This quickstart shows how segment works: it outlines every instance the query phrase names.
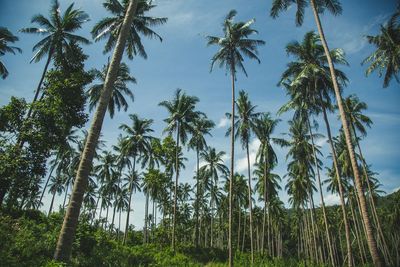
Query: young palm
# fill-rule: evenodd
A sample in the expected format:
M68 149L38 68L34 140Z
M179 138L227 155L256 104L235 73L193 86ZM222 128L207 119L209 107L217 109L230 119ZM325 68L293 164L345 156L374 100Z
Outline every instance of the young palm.
M137 4L137 0L130 0L118 37L108 71L104 86L96 112L90 128L88 137L80 161L79 167L77 171L75 182L70 203L66 212L53 259L67 262L69 260L72 248L72 244L74 239L80 211L85 190L88 182L88 178L91 171L91 168L102 126L104 118L112 93L112 89L118 73L119 67L125 47L126 40L129 34L129 29L135 13Z
M50 180L49 189L49 193L53 194L52 195L52 197L48 214L48 216L51 214L53 207L55 196L56 194L60 195L63 192L64 188L64 181L62 176L58 175L56 176L52 176Z
M199 197L199 168L200 168L199 164L200 152L205 150L207 148L207 144L205 139L205 135L209 135L211 136L210 132L215 125L213 121L209 120L205 117L201 117L193 122L193 133L191 139L189 140L188 147L196 151L196 192L195 209L194 213L196 218L195 229L195 236L196 238L195 243L197 247L199 245L198 241L199 227L198 229L199 217L199 210L197 198Z
M129 68L126 63L121 63L118 71L117 78L113 86L112 90L112 94L108 105L108 109L110 117L113 118L116 108L119 112L123 108L126 112L129 106L127 101L124 96L125 95L130 98L133 103L134 99L134 95L128 87L127 82L136 83L136 79L129 74ZM98 105L102 91L103 90L106 77L108 71L109 65L105 65L101 71L95 69L91 71L92 75L102 83L95 84L90 87L87 93L89 100L89 111L91 111Z
M147 13L157 6L150 3L153 1L143 0L137 0L137 7L132 21L129 27L129 32L126 45L126 53L129 59L131 59L138 54L146 59L147 57L140 35L142 35L151 39L156 38L162 41L162 37L152 30L151 27L161 25L167 22L167 18L157 18L148 16ZM113 17L108 17L101 20L95 25L91 32L93 37L96 42L102 39L107 39L107 41L104 49L104 53L109 52L115 46L124 18L129 2L128 0L122 0L122 3L118 0L106 0L103 4L104 8L111 13L112 13Z
M179 147L180 143L185 144L188 140L188 135L194 133L194 128L193 123L200 118L203 114L195 110L195 106L199 100L196 96L189 96L184 93L181 89L177 89L172 100L168 101L163 101L159 103L159 106L165 107L169 113L169 117L164 120L168 125L164 130L164 132L168 132L170 134L176 132L175 171L174 215L173 219L172 240L172 247L175 251L175 237L176 215L177 192L179 172L178 159Z
M47 56L47 60L40 80L35 93L32 103L34 103L37 99L46 73L50 63L56 54L64 61L66 61L64 55L66 50L69 49L70 43L90 44L90 41L81 36L74 34L74 32L80 29L83 23L89 21L89 16L83 11L78 9L74 9L74 4L69 5L65 12L61 15L59 0L53 0L50 10L50 17L48 18L40 14L33 16L30 23L35 23L41 26L37 28L35 27L24 28L20 30L21 32L45 35L46 37L41 40L32 48L35 53L30 62L39 62L43 57ZM31 116L32 108L29 109L27 117Z
M126 141L122 149L123 153L130 156L133 160L132 169L132 173L135 173L136 169L136 161L141 155L150 151L150 146L153 138L150 134L154 131L150 128L154 120L148 119L141 119L135 114L130 114L129 116L132 121L132 127L125 124L122 124L119 128L123 130L127 134ZM132 190L130 188L129 202L126 223L125 234L123 243L125 243L127 235L127 231L129 226L129 222L130 206L132 194Z
M18 37L13 35L8 29L4 27L0 27L0 56L4 56L7 53L11 53L15 55L16 51L20 53L23 51L19 48L14 46L9 46L8 43L13 43L19 40ZM2 61L0 61L0 75L4 80L8 75L9 73L6 67Z
M230 172L231 176L229 180L233 183L234 165L234 135L235 129L234 125L235 111L235 90L236 70L239 69L247 76L247 72L243 64L244 60L244 56L257 61L260 63L257 47L266 43L262 40L250 39L248 37L259 32L251 27L255 20L250 20L246 22L234 22L234 18L237 13L235 10L231 10L226 17L223 23L223 31L224 35L222 37L210 36L207 37L208 45L217 45L219 48L218 52L212 57L211 70L216 63L221 67L225 67L231 76L232 90L231 135L231 161ZM229 196L229 231L228 236L229 262L229 266L233 266L232 233L232 185L230 185Z
M359 198L361 205L362 215L366 228L368 244L369 248L374 264L379 267L383 265L378 251L376 241L373 235L372 227L369 219L365 196L362 191L362 183L357 162L352 144L351 134L343 105L339 82L336 73L331 55L325 36L320 19L320 14L323 14L325 10L327 10L334 15L340 15L342 12L342 8L339 0L306 0L302 1L286 0L274 0L272 6L270 14L274 19L278 16L280 12L288 10L294 3L297 7L296 14L296 22L297 26L302 25L305 11L305 8L310 4L311 6L320 37L324 52L326 56L332 83L340 115L342 125L346 140L347 147L350 153L350 158ZM352 264L350 260L348 260L350 266Z
M370 75L373 71L378 71L380 78L385 70L383 87L389 86L390 82L394 77L399 84L400 82L398 75L400 71L400 5L389 20L386 25L381 25L379 34L375 36L366 36L368 42L376 47L376 50L369 56L363 60L362 64L370 63L370 65L366 71L366 75Z
M213 247L213 221L215 200L214 195L215 197L215 187L218 184L219 174L224 176L228 175L229 171L227 167L225 166L223 158L225 154L223 151L217 152L215 148L208 148L200 153L200 156L205 163L205 164L200 170L201 172L205 172L210 179L211 200L210 204L211 210L211 221L210 228L211 226L210 241L211 247Z
M247 159L248 175L249 207L250 214L249 215L249 226L251 245L251 252L252 264L254 260L253 241L253 232L252 209L252 203L251 198L252 198L251 175L250 158L249 147L250 139L256 128L258 118L260 117L261 113L255 112L256 106L252 105L252 104L248 97L248 94L242 90L239 93L238 99L236 103L236 107L238 111L238 115L235 117L235 121L233 127L235 131L234 135L235 139L240 139L241 145L242 143L242 148L246 150ZM226 131L226 136L230 135L232 126ZM229 114L226 115L230 118L232 116Z

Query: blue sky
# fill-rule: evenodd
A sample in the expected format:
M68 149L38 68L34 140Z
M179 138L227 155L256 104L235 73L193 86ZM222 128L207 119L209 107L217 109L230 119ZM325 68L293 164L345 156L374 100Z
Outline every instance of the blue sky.
M244 62L250 77L238 74L237 88L247 91L253 103L258 106L258 111L268 111L275 115L278 108L288 100L283 89L276 86L281 74L290 60L285 53L284 47L288 42L302 39L305 33L316 28L313 18L308 9L303 27L295 27L294 18L294 8L274 20L268 16L272 1L250 0L158 0L153 2L158 5L150 14L161 17L168 17L168 23L154 29L164 38L162 43L156 40L143 40L149 57L146 61L138 57L131 61L124 59L139 82L131 87L135 95L135 102L130 104L129 111L117 113L112 121L107 114L103 128L103 137L109 147L115 143L120 131L117 127L122 123L129 123L128 113L137 113L141 117L154 119L155 136L160 137L165 124L163 120L167 115L166 111L157 105L160 101L170 99L176 88L182 88L190 95L194 95L200 98L198 109L206 113L217 125L208 141L210 146L229 152L229 141L224 135L227 125L224 115L230 108L231 95L229 78L222 69L216 69L210 74L210 59L216 51L216 47L206 47L205 35L222 35L221 23L228 11L235 8L238 12L237 20L257 19L254 26L259 32L257 38L266 41L266 45L259 49L260 64L248 61ZM341 68L347 75L350 81L348 86L344 91L344 96L355 93L370 106L366 114L371 117L374 123L362 145L367 161L379 175L383 190L389 194L400 187L400 147L399 142L400 120L398 104L400 100L400 85L393 82L387 89L382 89L382 80L375 74L365 78L365 66L361 66L360 62L374 50L363 37L368 34L377 34L380 24L384 23L395 9L396 1L354 0L342 2L344 13L337 18L327 14L321 17L330 48L344 48L350 66ZM7 55L2 58L11 74L6 80L0 80L0 106L9 102L11 96L24 97L31 101L45 63L29 64L33 45L41 39L37 36L33 36L16 32L21 28L30 26L30 18L35 14L40 13L47 16L50 4L50 0L0 0L0 25L7 27L21 39L16 45L24 50L22 54L14 55ZM74 5L88 13L91 20L85 24L79 34L90 39L90 30L99 19L109 15L102 6L102 0L76 0ZM86 64L87 68L101 68L107 61L108 54L104 56L102 52L104 41L83 47L89 58ZM138 227L143 226L144 198L140 193L133 196L133 213L131 221ZM189 159L179 181L192 183L195 166L194 153L185 151L185 155ZM285 149L276 148L279 162L275 172L283 176L286 170ZM236 170L246 172L245 154L237 143L236 155ZM281 117L282 121L276 131L277 136L289 130L286 121L292 116L288 114ZM337 134L340 124L335 115L330 115L334 135ZM337 203L338 197L325 192L327 204ZM325 139L318 141L326 158L329 153ZM254 138L251 144L251 157L254 158L258 143ZM60 0L62 11L73 1ZM319 132L326 135L324 125L320 119ZM288 196L283 190L279 196L287 203ZM43 209L48 209L50 197L46 197ZM315 193L316 203L319 203L319 196ZM332 163L324 160L328 167ZM282 188L287 182L283 179ZM61 196L57 203L61 203Z

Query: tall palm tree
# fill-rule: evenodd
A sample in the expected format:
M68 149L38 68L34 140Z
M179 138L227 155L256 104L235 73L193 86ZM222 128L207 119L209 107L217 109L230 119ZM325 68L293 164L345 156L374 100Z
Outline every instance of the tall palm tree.
M126 174L124 178L126 182L124 186L128 188L128 192L129 198L128 197L127 216L124 235L123 242L123 244L125 244L127 240L129 227L129 216L131 208L132 198L132 193L137 191L141 192L141 184L142 178L140 174L135 171L132 171L127 174Z
M331 102L330 95L332 95L331 77L329 69L326 65L327 61L322 45L320 45L318 36L313 32L308 32L301 43L295 42L289 43L286 48L288 55L294 56L296 60L288 64L288 67L283 74L280 83L285 85L286 89L291 97L291 101L281 108L281 112L291 108L295 109L295 117L303 120L307 123L309 132L312 133L312 127L310 121L310 117L314 114L318 114L322 112L327 132L335 170L337 176L346 236L348 264L352 264L352 256L349 226L345 209L344 193L342 189L340 172L336 152L332 142L332 138L330 126L327 115L327 110L331 109ZM334 49L330 51L333 63L340 64L347 64L343 52L339 49ZM344 73L335 68L336 75L340 80L342 86L346 84L347 78ZM320 181L318 159L314 149L313 153L318 180ZM310 140L314 143L314 137ZM320 193L323 191L320 186ZM331 260L333 263L333 258L331 255Z
M158 26L167 22L167 18L157 18L148 16L146 13L150 12L156 5L152 4L152 1L144 0L138 0L136 10L132 21L129 27L129 31L126 43L126 53L129 59L131 59L138 54L146 59L147 55L141 40L140 34L151 39L156 38L162 41L162 37L151 29L152 26ZM104 49L104 53L110 52L115 45L128 7L129 1L127 0L122 0L122 3L118 0L106 0L103 4L104 8L111 13L112 13L113 17L107 17L99 21L93 28L91 33L96 42L102 39L107 39L106 45Z
M172 247L175 251L175 236L176 218L177 192L179 172L178 160L179 146L180 142L184 145L188 140L188 134L193 134L194 130L193 124L202 114L201 112L195 111L195 107L199 99L194 96L189 96L184 92L180 89L177 89L172 100L168 101L163 101L159 103L159 106L165 107L169 113L169 117L163 121L167 122L167 126L164 130L164 132L168 132L170 134L176 132L175 178L174 209L173 225L172 234Z
M199 160L200 156L200 152L205 150L207 148L207 144L205 139L205 135L211 135L210 131L215 125L213 121L209 120L205 117L201 117L194 121L193 126L193 133L191 139L189 140L188 147L196 151L196 188L195 213L196 220L195 225L195 238L196 236L195 243L197 247L199 245L198 240L198 234L199 230L198 226L199 220L199 208L198 204L199 204L197 200L199 196L200 191L199 184L199 172L200 164Z
M370 65L366 71L366 75L368 75L375 71L378 71L380 78L386 68L384 78L383 87L389 86L390 82L394 77L398 84L400 81L398 75L400 71L400 5L389 20L386 25L380 25L380 33L375 36L366 36L368 42L376 47L376 50L369 56L363 60L362 64L370 63Z
M350 130L346 116L343 103L339 84L331 54L325 37L320 18L320 14L323 14L325 10L327 10L334 15L340 15L342 12L342 8L339 0L309 0L305 1L283 0L274 0L272 6L270 14L274 19L278 16L280 12L288 10L293 3L297 6L296 15L296 22L297 26L302 25L304 17L305 8L310 4L318 30L329 68L333 87L338 107L342 125L346 140L347 148L349 150L351 163L354 174L358 195L360 201L363 220L366 227L367 237L369 248L374 264L379 267L383 265L378 251L376 241L373 232L368 213L365 196L362 190L362 183L356 158L352 142Z
M210 181L211 199L210 203L211 211L211 221L210 228L211 226L210 238L210 242L212 248L213 246L213 221L215 200L214 196L216 195L215 187L218 184L219 174L224 176L228 175L229 171L227 167L225 166L223 158L225 154L223 151L217 152L215 148L208 148L200 153L200 156L205 163L205 165L200 168L200 172L205 172L208 177L210 177Z
M264 201L263 218L262 234L261 249L262 253L264 251L265 229L266 218L268 198L268 193L271 188L268 185L271 170L277 163L277 157L273 148L273 144L282 145L284 139L276 138L271 136L280 121L279 119L273 119L269 113L264 113L257 120L255 124L254 132L260 143L256 156L256 160L259 162L259 166L264 172L258 177L262 177L263 183L262 188L263 188L262 192Z
M83 11L78 9L74 9L74 4L69 5L65 12L61 15L59 0L53 0L50 10L50 17L48 18L40 14L33 16L30 23L36 23L41 27L30 27L21 29L20 32L44 35L47 36L41 40L32 48L35 53L30 62L39 62L43 57L47 56L47 60L33 99L32 103L36 102L46 73L50 63L56 54L64 61L65 61L64 55L66 50L68 50L71 42L75 43L90 44L90 41L79 35L74 34L74 32L80 29L83 23L89 21L89 16ZM30 117L32 110L32 105L28 112L27 117Z
M135 173L136 169L136 162L139 157L143 154L147 153L150 149L151 142L153 138L150 134L154 131L151 127L153 120L149 119L141 119L135 114L130 114L129 116L132 121L132 127L125 124L122 124L119 128L123 130L127 134L126 141L123 147L123 153L130 156L133 160L132 167L132 173ZM129 201L127 213L126 226L123 244L125 241L127 236L127 232L129 225L130 203L131 203L132 191L133 190L129 189Z
M250 158L249 147L250 139L256 127L257 121L261 114L260 112L255 112L256 106L252 105L247 93L242 90L239 93L238 101L237 99L236 103L236 107L238 111L238 115L235 117L235 121L233 126L235 129L235 139L239 139L242 145L242 148L246 150L247 162L248 177L249 205L249 228L250 236L251 258L252 263L254 262L253 239L253 230L252 207L252 203L251 198L252 198L251 175ZM226 133L227 136L232 133L229 127ZM227 114L228 118L230 118L231 114Z
M243 55L260 63L258 56L258 51L257 47L266 43L262 40L250 39L248 37L259 32L251 27L255 20L253 19L246 22L234 22L234 18L237 14L236 10L231 10L224 19L223 26L223 37L207 36L208 45L217 45L219 48L218 52L212 57L211 70L217 62L221 68L224 66L231 77L232 90L231 135L231 147L230 182L233 183L234 167L234 137L235 131L234 127L235 111L235 91L236 69L242 70L247 77L247 72L243 64L244 60ZM228 234L229 266L233 266L232 233L232 185L231 183L229 193L229 229Z
M90 173L93 159L100 134L104 118L112 93L112 89L117 76L125 45L131 23L136 10L137 0L131 0L126 12L110 64L107 75L106 80L94 118L90 127L89 134L82 154L75 181L70 203L66 212L53 259L68 262L71 252L79 215L84 193L88 182L88 177Z
M133 103L134 99L134 96L131 90L128 88L127 83L131 82L136 84L136 79L129 74L129 68L126 63L121 63L118 71L117 78L113 86L112 93L108 107L109 114L112 119L115 112L115 107L119 112L122 107L126 112L129 106L124 96L125 95L130 98ZM109 65L104 65L102 71L95 69L91 71L92 75L102 83L95 84L90 87L87 93L89 100L89 111L91 111L98 105L102 91L103 90L106 77Z
M0 56L4 56L7 53L11 53L15 55L16 51L22 54L22 50L20 48L13 46L9 46L8 43L14 43L19 40L18 37L13 35L8 29L4 27L0 27ZM4 80L8 75L9 73L6 67L2 61L0 61L0 75Z

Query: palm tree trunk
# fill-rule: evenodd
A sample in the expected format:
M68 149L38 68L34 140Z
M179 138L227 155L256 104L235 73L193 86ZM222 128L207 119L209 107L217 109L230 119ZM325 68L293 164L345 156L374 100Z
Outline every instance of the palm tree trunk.
M241 219L241 214L240 205L237 206L239 206L238 211L238 221L237 236L237 246L236 250L239 251L240 249L240 235Z
M373 218L378 231L378 241L380 238L382 245L382 251L385 256L385 261L389 266L390 264L390 258L387 244L386 243L385 237L382 230L380 221L376 211L375 201L373 197L373 193L371 187L369 178L367 170L367 165L364 157L359 143L357 134L353 123L351 123L351 126L354 134L355 140L362 163L363 170L368 189L369 194L369 198L372 211Z
M365 254L364 247L361 242L362 242L361 237L360 239L361 234L359 230L358 220L357 219L354 211L353 204L351 200L351 198L353 197L349 196L349 204L351 212L355 226L354 228L355 230L355 239L357 240L357 244L359 248L359 252L362 265L365 265Z
M46 190L52 174L55 168L55 166L52 166L52 167L49 174L44 187L43 186L43 190L39 201L39 204L37 208L38 210L39 208L40 203L42 203L42 200L44 196ZM58 155L56 158L56 162L58 159Z
M67 199L68 192L69 184L67 183L65 191L65 193L63 203L63 207L62 205L63 211L65 209L66 197Z
M179 154L179 140L180 128L180 124L181 123L177 122L177 129L176 142L177 142L176 146L175 169L176 174L175 179L174 198L174 203L173 212L174 212L173 216L173 220L172 239L172 248L175 253L175 237L176 223L176 219L177 199L177 190L178 186L179 170L179 164L178 160Z
M110 225L109 230L111 234L113 231L115 218L117 203L116 205L116 201L114 201L114 206L113 210L112 223Z
M230 173L229 196L229 216L228 239L229 261L229 267L234 267L233 259L234 253L232 246L232 242L233 242L232 238L233 210L233 195L232 197L233 189L234 166L234 135L235 103L235 67L234 58L231 54L232 63L231 61L231 72L232 94L232 98L231 100L232 104L231 131L230 136L231 134L231 152ZM244 237L244 232L243 235Z
M250 161L249 154L249 146L248 141L247 139L246 146L247 161L248 169L248 184L249 204L249 212L250 210L249 217L249 224L250 238L251 258L251 264L255 263L254 262L254 258L253 241L253 227L252 208L252 196L251 177Z
M128 236L129 224L130 213L131 209L131 205L133 189L133 183L134 175L136 175L135 171L136 165L136 153L133 157L133 161L132 176L129 185L129 198L128 205L126 222L124 236L122 244L123 243L124 245Z
M149 195L150 194L146 193L145 210L145 219L144 234L144 238L143 242L146 244L148 241L147 231L148 227L148 213L149 199Z
M50 216L53 206L56 192L55 190L52 195L52 198L48 214L48 216Z
M195 229L195 244L197 248L199 245L199 237L198 239L199 231L199 150L197 147L196 152L196 178L197 182L196 187L196 204L195 211L196 215Z
M335 146L334 148L331 132L329 122L327 116L326 110L323 104L322 95L320 91L320 100L323 112L323 116L327 131L329 143L333 159L333 162L336 176L338 183L339 194L340 198L343 217L346 237L347 252L348 264L351 267L353 261L352 257L352 253L350 237L350 229L346 211L345 206L344 194L341 180L339 168L337 160L337 156Z
M78 169L76 179L73 190L71 199L66 212L54 255L54 259L60 261L67 262L69 261L78 221L79 214L91 169L97 143L101 130L104 118L112 92L113 85L117 77L118 71L125 47L125 44L137 6L137 0L131 0L128 6L116 45L100 99L88 136Z
M382 262L380 256L378 252L377 246L375 238L373 234L372 228L368 214L365 196L362 190L362 185L354 150L352 143L350 131L346 117L343 105L339 87L336 76L333 63L330 55L329 50L322 27L320 19L315 4L315 0L311 0L311 4L317 26L318 30L321 40L329 66L333 84L342 124L346 142L349 153L355 181L358 192L358 197L360 201L361 207L361 211L364 223L366 228L367 234L367 239L370 252L375 266L380 267L382 266Z
M243 229L242 233L243 231L242 244L241 251L244 252L245 239L246 235L246 225L247 221L246 208L244 214L244 220Z
M318 160L315 149L314 140L314 136L312 130L311 124L308 116L307 118L308 126L311 138L313 155L314 159L314 163L316 167L317 178L319 189L321 201L321 205L323 214L325 228L326 236L328 244L329 254L332 266L335 266L335 261L333 255L333 250L331 240L327 218L324 199L321 182L320 175Z
M264 199L263 218L262 232L261 247L261 252L264 253L264 249L265 231L266 218L267 204L267 184L268 166L268 152L267 152L265 156L264 169L264 189ZM268 151L268 147L267 147L267 151ZM266 145L268 146L268 144Z

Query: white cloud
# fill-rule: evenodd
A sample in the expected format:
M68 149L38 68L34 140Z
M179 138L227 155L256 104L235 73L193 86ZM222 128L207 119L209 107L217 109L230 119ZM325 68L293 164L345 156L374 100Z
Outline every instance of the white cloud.
M224 128L228 126L230 121L229 120L228 118L224 116L225 117L222 117L219 121L217 125L217 128Z
M400 187L396 187L398 188L394 188L392 191L392 193L394 193L400 190Z
M329 194L325 196L324 195L324 200L326 205L336 205L340 204L340 199L339 195L335 194Z
M249 146L249 150L250 166L253 166L256 160L256 154L258 149L260 145L260 141L258 139L254 139L250 142ZM236 160L235 165L235 171L240 172L248 171L247 170L248 166L247 161L247 156L245 152L244 155L244 156L239 158Z

